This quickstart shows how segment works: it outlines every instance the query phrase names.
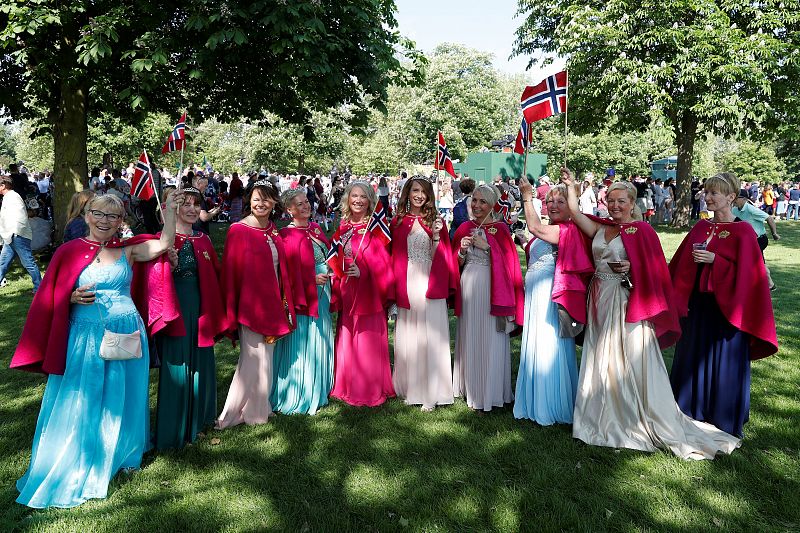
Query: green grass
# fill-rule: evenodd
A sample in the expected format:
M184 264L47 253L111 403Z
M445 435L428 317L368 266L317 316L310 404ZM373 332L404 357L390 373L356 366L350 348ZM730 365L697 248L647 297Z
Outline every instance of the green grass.
M462 401L428 414L394 399L378 409L357 408L334 402L314 416L278 416L266 425L212 432L181 451L147 455L141 471L119 475L112 483L107 500L91 501L75 509L34 511L16 504L14 482L26 469L44 382L42 377L6 369L30 304L30 280L18 265L9 275L10 285L0 292L0 359L5 367L0 371L0 530L61 531L253 531L257 530L328 531L422 530L427 531L521 530L638 531L718 530L723 531L797 531L800 527L800 328L800 292L796 282L800 269L800 224L780 223L783 241L770 243L766 256L780 290L773 294L781 348L778 355L753 363L752 409L743 446L731 456L700 462L686 462L661 452L652 454L587 446L571 438L569 426L542 427L514 419L510 407L483 415L472 412ZM217 347L220 408L225 398L238 355L227 342ZM667 256L671 256L684 233L666 229L660 233ZM154 407L156 373L151 374L151 401ZM519 351L517 340L512 350L515 368Z

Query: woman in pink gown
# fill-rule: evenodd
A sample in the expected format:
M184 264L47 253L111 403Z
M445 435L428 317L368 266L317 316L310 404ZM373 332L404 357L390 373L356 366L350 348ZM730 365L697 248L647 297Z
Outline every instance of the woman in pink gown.
M366 228L378 201L373 188L365 182L353 182L345 188L340 207L343 219L333 239L335 255L330 258L329 263L336 274L331 309L339 312L335 353L334 387L330 395L352 405L363 406L376 406L396 395L392 383L388 349L388 329L386 311L390 300L394 298L394 279L390 258L383 240Z

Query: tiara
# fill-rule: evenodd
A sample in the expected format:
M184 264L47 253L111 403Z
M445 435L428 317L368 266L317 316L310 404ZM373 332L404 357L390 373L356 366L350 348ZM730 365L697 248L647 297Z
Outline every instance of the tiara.
M186 187L181 189L182 194L183 193L194 193L202 195L201 191L198 189L194 187L190 186L191 187Z
M274 185L269 180L263 179L255 182L254 181L253 187L260 186L265 186L267 187L274 188Z
M435 181L432 176L428 177L423 175L418 175L411 177L409 181L419 180L423 180L426 181L430 183L434 183Z

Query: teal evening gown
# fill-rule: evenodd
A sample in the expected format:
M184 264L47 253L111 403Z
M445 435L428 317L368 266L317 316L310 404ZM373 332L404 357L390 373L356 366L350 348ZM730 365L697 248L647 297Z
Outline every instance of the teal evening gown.
M185 240L178 254L178 263L173 272L174 281L186 334L183 338L157 334L156 343L161 363L159 379L155 441L155 448L160 449L179 448L196 440L198 434L204 427L213 425L216 417L216 371L214 347L198 347L198 325L201 297L198 281L198 268L190 238Z
M278 341L275 349L273 383L271 402L273 411L288 414L300 413L313 415L321 407L327 404L333 377L333 334L331 314L329 310L331 293L330 283L317 287L318 303L318 318L297 314L297 329ZM326 250L323 244L313 241L316 274L327 273L327 266L325 262Z
M48 378L34 435L30 465L25 473L16 483L20 493L17 502L33 508L60 507L73 507L93 498L105 498L111 480L120 469L138 468L148 443L149 423L148 389L149 371L149 358L145 328L130 296L132 271L124 255L112 265L89 264L79 276L76 287L96 284L96 305L72 305L64 375L51 374ZM105 328L118 333L141 332L142 358L121 361L106 361L98 355Z

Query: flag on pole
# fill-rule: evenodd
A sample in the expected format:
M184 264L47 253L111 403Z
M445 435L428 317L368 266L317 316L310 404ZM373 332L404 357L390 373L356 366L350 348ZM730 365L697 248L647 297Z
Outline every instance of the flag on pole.
M186 113L184 112L179 121L174 128L162 149L162 154L174 151L185 149L185 129Z
M384 205L380 202L378 202L377 206L370 219L370 221L367 226L367 231L372 233L377 238L385 245L388 245L391 241L391 235Z
M520 129L517 136L514 151L514 153L520 154L524 154L530 145L530 139L531 133L529 125L524 116L523 116Z
M337 230L332 237L331 242L331 246L326 256L326 262L335 275L340 278L344 276L342 265L342 259L340 258L341 240L340 229Z
M527 86L522 94L521 105L524 117L529 125L534 122L566 111L567 104L567 71L562 71L547 78L535 86Z
M148 200L155 195L155 190L153 185L150 162L145 151L143 152L136 164L131 181L131 194L143 200Z
M514 203L509 199L509 195L507 191L503 190L501 194L493 208L494 212L500 216L508 225L514 223L512 219Z
M446 143L442 134L441 131L438 131L438 144L436 158L434 164L434 168L437 170L444 170L454 178L456 178L456 176Z

